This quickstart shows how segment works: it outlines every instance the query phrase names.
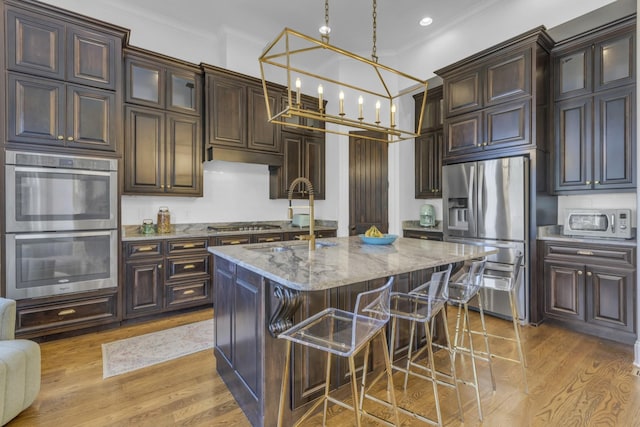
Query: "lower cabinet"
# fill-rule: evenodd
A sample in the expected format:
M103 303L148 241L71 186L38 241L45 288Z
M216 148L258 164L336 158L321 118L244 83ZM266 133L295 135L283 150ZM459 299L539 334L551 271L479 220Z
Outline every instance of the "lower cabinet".
M563 244L555 242L543 242L542 247L544 255L543 267L544 287L544 318L556 321L581 332L631 344L636 340L635 305L636 284L635 279L635 248L598 245Z
M150 314L175 310L188 307L210 304L213 300L210 263L211 257L207 250L208 246L208 237L200 238L125 242L123 248L125 257L124 270L124 286L125 318L132 318Z
M31 338L67 332L109 324L119 321L117 305L117 290L111 291L101 291L81 293L60 297L44 299L22 300L17 302L16 335L20 338Z

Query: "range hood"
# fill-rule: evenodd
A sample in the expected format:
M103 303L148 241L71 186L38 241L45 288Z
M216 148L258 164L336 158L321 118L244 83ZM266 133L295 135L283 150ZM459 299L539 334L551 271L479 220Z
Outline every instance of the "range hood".
M283 166L283 154L255 152L239 149L214 147L208 146L205 151L205 161L218 160L246 163L264 164L272 166Z

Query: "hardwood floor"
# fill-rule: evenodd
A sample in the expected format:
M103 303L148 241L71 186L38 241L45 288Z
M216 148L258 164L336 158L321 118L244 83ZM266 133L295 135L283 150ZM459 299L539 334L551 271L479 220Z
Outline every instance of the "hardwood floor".
M151 367L106 379L102 378L101 344L112 341L210 318L213 310L204 310L118 329L42 343L42 387L36 402L10 423L10 427L31 426L249 426L248 421L215 371L215 362L211 349ZM539 327L524 327L523 331L528 367L529 394L524 394L519 366L498 359L494 362L497 390L492 392L486 363L478 362L484 423L479 422L472 390L465 386L461 387L465 424L458 419L454 394L443 387L439 388L445 425L452 426L640 426L640 378L633 367L633 348L543 324ZM418 407L428 413L433 398L430 383L412 379L406 392L402 392L399 372L396 381L397 398L405 405ZM352 413L333 407L328 424L332 426L353 425ZM489 317L488 328L492 331L511 331L509 322ZM508 346L492 341L492 352L507 351ZM403 426L425 425L415 420L401 417ZM461 359L459 369L468 375L469 363ZM308 424L321 426L321 417L315 416Z

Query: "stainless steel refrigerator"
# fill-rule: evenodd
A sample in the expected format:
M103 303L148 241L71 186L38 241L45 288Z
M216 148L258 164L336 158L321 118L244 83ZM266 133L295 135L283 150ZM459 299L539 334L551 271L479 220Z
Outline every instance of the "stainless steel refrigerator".
M443 228L445 241L498 247L499 253L488 257L485 273L495 275L509 275L518 250L524 254L523 270L520 276L518 306L521 321L528 322L529 314L529 287L527 269L528 250L529 174L529 161L527 157L513 157L449 165L443 166ZM482 294L485 311L503 318L512 318L507 294L485 289Z

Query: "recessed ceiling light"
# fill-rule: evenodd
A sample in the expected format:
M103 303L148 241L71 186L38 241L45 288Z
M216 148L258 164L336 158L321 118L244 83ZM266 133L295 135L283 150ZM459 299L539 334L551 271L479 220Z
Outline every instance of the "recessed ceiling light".
M433 21L434 20L430 17L425 17L421 19L419 23L422 26L426 26L430 25Z

